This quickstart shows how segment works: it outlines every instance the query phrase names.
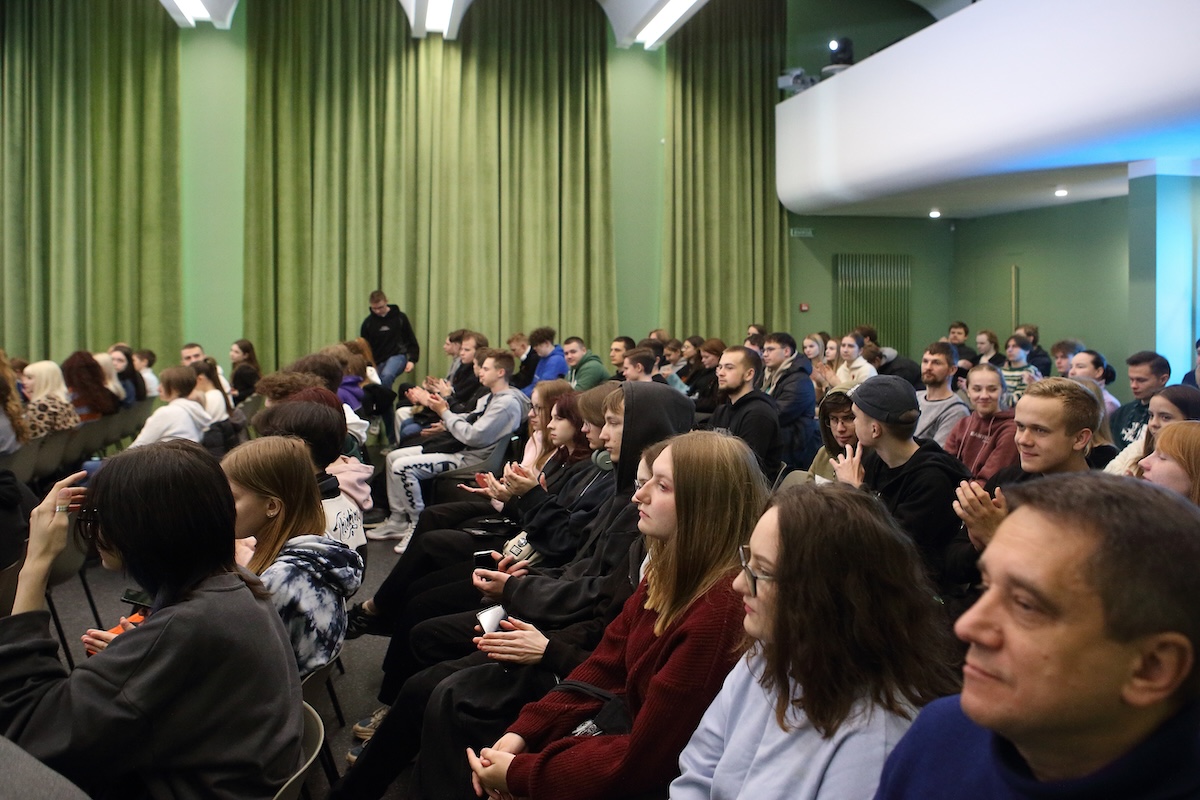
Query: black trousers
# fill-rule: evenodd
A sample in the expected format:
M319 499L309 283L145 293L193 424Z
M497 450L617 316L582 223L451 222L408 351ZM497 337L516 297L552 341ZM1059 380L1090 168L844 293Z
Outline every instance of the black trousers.
M477 651L465 657L427 667L406 681L390 711L353 766L331 790L330 800L380 798L408 764L419 755L408 796L441 800L475 798L464 748L490 746L503 734L525 704L541 698L559 679L539 666L501 665Z

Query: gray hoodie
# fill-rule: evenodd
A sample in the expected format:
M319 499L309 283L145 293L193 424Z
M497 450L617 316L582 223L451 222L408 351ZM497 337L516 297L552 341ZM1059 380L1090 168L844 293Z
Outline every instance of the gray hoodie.
M452 413L447 409L441 416L448 433L464 445L464 466L481 462L501 440L515 432L528 412L531 401L518 389L512 387L498 393L488 393L479 400L473 413L467 414Z

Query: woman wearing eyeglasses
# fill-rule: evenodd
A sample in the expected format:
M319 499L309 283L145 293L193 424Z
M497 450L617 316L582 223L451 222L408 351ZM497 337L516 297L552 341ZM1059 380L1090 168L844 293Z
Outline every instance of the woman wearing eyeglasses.
M744 630L753 643L749 654L734 668L680 757L681 775L671 785L672 800L722 798L855 800L874 796L884 761L910 724L917 708L957 690L954 652L942 612L916 549L875 498L842 485L802 486L780 492L772 500L742 552L743 570L732 583L745 604Z
M678 770L678 754L738 656L743 604L730 585L737 570L736 548L745 542L766 498L766 487L754 455L740 439L712 432L693 432L672 438L653 463L651 478L633 494L650 554L646 575L589 658L569 674L568 679L615 694L628 713L628 731L599 712L603 704L577 686L550 691L542 700L529 704L493 747L467 753L478 794L489 791L530 798L591 798L661 796Z
M31 516L27 556L19 580L12 616L0 619L0 733L96 797L272 798L300 764L303 724L300 683L288 636L260 580L236 567L234 556L235 506L229 485L216 460L197 444L177 440L130 449L107 460L87 490L73 485L85 476L82 471L59 482ZM67 545L69 512L78 510L77 533L94 541L107 569L122 569L155 599L145 622L108 641L106 647L68 673L57 658L58 643L50 633L44 595L52 563Z

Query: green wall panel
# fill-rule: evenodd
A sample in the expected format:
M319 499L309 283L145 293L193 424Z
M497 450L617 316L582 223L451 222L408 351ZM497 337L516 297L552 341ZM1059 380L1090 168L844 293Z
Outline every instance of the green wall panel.
M833 255L839 253L907 255L912 257L911 343L882 342L902 351L919 348L945 334L950 318L945 310L949 307L954 244L953 223L945 220L923 220L853 217L823 217L790 215L791 227L811 230L812 238L791 238L789 251L791 272L792 310L792 332L798 337L817 330L825 330L837 336L845 332L832 330L834 311L834 290ZM799 311L801 302L811 306L807 314Z
M240 9L230 31L220 31L207 24L181 31L180 111L183 299L183 341L197 341L227 369L229 345L243 335L243 238L246 80L245 9ZM178 350L159 354L159 368L178 362Z

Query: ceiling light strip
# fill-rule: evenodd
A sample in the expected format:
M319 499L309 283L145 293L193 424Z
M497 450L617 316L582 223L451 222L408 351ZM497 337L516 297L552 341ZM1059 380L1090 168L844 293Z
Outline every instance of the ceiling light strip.
M705 0L669 0L665 6L648 22L636 36L636 41L643 44L646 49L652 49L658 46L670 33L679 21L691 12L695 6L700 4Z

